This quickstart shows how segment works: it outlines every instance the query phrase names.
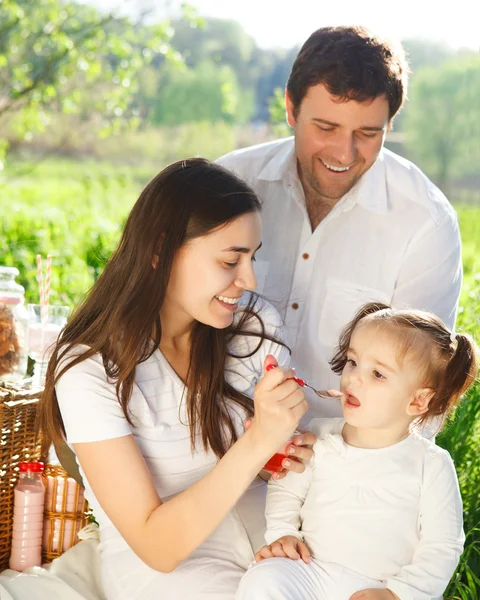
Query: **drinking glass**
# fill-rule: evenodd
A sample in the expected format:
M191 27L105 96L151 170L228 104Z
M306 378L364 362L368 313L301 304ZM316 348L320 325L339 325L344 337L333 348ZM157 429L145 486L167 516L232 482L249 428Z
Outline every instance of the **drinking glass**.
M29 321L28 322L28 342L29 356L35 361L33 378L33 382L38 385L44 387L46 371L49 359L53 350L53 347L62 329L66 323L70 310L69 306L53 305L49 305L46 319L42 320L42 308L40 304L28 304Z

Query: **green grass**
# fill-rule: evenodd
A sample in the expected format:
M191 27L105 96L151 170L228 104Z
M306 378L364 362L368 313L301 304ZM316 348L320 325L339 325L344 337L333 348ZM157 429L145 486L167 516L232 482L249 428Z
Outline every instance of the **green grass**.
M38 292L35 279L36 272L35 255L53 253L53 265L51 302L72 305L78 302L93 283L117 241L122 223L139 194L140 188L164 165L128 166L118 167L105 162L78 162L62 159L50 159L39 163L34 170L23 161L9 161L7 172L0 177L0 264L15 265L21 270L20 282L25 286L28 301L38 302ZM446 598L466 600L480 600L480 387L478 383L463 401L448 424L438 438L438 443L449 451L457 468L464 505L465 528L467 535L465 550L458 568L447 591ZM463 243L464 280L457 326L457 330L469 332L480 342L480 206L457 206Z
M464 525L466 533L465 549L456 572L446 593L445 598L468 600L478 600L480 596L480 386L478 382L462 402L438 439L438 444L447 449L450 453L457 469L464 506ZM471 333L480 344L480 207L476 206L463 207L457 206L463 246L464 281L456 330Z
M35 168L25 162L10 161L6 172L0 176L0 264L17 266L20 271L19 282L25 287L27 301L38 302L38 291L35 279L36 271L35 257L38 252L45 257L50 252L53 257L52 279L50 300L54 304L65 304L72 306L79 301L92 284L108 258L118 239L120 229L125 218L143 186L156 172L151 168L116 167L107 163L87 162L78 163L63 159L41 161Z

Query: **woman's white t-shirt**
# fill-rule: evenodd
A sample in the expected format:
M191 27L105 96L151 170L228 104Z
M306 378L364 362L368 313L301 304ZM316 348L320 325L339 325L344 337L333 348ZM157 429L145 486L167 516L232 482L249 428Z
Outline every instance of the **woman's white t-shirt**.
M137 366L132 395L128 406L134 427L128 424L116 395L114 382L108 380L100 355L95 355L68 370L57 383L56 392L68 444L92 442L133 435L148 466L159 496L165 501L186 489L199 480L214 467L218 459L211 450L204 452L200 436L197 434L196 447L192 453L185 401L185 386L158 348L149 359ZM139 591L158 580L158 592L175 594L170 575L156 572L145 565L130 549L97 501L85 474L79 464L85 487L85 495L100 526L103 580L108 598L145 598ZM229 562L243 569L252 561L254 550L263 543L265 482L258 477L222 524L194 554L196 558L221 559L224 569ZM228 358L226 365L226 379L234 387L251 398L257 380L262 376L264 359L269 354L274 355L281 366L289 362L289 350L284 346L265 339L257 351L249 358ZM261 316L267 334L282 340L282 322L276 310L260 297L257 302L257 311ZM246 356L259 345L259 337L242 336L235 338L230 349L234 355ZM232 403L231 407L237 432L242 434L245 415L241 409ZM260 325L255 319L248 329L259 332Z

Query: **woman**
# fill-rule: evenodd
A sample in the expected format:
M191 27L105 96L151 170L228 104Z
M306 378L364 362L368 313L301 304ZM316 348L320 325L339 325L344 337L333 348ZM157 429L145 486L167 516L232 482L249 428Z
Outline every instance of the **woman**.
M281 339L279 315L264 301L245 293L256 286L252 262L261 240L260 202L247 185L219 166L200 158L181 161L167 167L148 184L129 215L120 243L91 292L69 322L50 361L39 419L45 447L64 436L76 455L85 484L85 494L100 525L103 579L107 600L167 598L184 599L233 599L239 580L262 542L265 483L257 477L268 458L287 442L307 408L305 396L286 367L273 369L263 377L264 364L287 365L289 353ZM310 459L314 435L306 433L293 444L297 458ZM291 470L302 472L302 462L287 460ZM243 421L254 414L253 422L244 434Z

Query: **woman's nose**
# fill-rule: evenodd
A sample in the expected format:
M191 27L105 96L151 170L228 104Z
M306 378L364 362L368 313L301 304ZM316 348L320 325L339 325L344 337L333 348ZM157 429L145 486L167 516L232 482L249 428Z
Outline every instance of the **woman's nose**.
M245 266L242 270L237 277L235 281L235 285L240 288L248 290L253 290L257 287L257 282L252 263L250 261L250 264Z

